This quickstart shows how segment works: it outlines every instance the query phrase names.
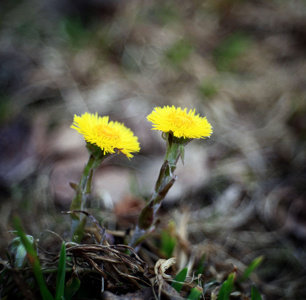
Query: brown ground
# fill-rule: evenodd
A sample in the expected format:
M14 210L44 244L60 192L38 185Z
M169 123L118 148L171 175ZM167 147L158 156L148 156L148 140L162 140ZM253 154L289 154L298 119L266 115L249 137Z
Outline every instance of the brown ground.
M180 162L177 172L178 180L166 199L163 210L174 222L181 237L196 256L205 255L207 265L222 277L226 265L235 265L241 272L256 257L264 254L264 262L252 278L265 299L304 299L306 274L306 196L305 120L306 54L306 1L217 0L199 1L65 1L30 1L24 2L5 1L0 12L0 188L0 232L1 256L4 260L6 247L12 237L11 217L16 214L20 216L27 232L38 238L43 230L48 229L67 237L69 219L59 211L68 209L73 193L68 182L78 180L87 157L82 137L69 128L74 115L87 111L107 115L126 124L139 138L142 150L130 161L121 155L112 157L96 173L89 211L110 230L132 228L143 197L147 198L152 191L164 154L164 144L159 133L152 131L146 117L155 106L172 105L196 109L201 115L205 115L213 126L214 132L210 140L194 141L187 147L184 167ZM178 269L183 268L192 258L183 251L178 253Z

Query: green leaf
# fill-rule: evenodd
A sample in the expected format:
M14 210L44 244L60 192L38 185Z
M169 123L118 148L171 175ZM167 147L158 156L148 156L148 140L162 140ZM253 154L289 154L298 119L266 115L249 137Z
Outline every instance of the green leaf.
M252 285L251 296L251 300L262 300L260 293L254 284Z
M59 261L57 278L56 287L56 293L55 298L56 300L60 300L64 298L65 285L66 265L66 247L64 241L62 244Z
M240 281L244 281L248 279L251 273L260 265L263 260L263 256L258 256L260 257L255 258L246 269L244 272Z
M231 292L233 288L234 284L235 275L234 273L230 273L226 281L225 280L221 287L218 296L217 300L228 300Z
M24 232L19 218L14 218L14 225L16 229L21 241L25 248L27 252L27 256L28 260L32 267L34 274L39 286L42 297L43 300L54 300L54 299L47 287L45 283L39 260L36 252L32 244L30 239L28 237Z
M180 292L187 275L188 269L189 268L184 268L178 273L174 279L174 283L173 281L171 285L177 292Z
M202 290L200 288L196 287L194 287L191 291L189 295L188 296L188 300L198 300L202 294Z
M9 253L12 257L13 258L12 263L14 267L21 268L25 267L27 260L27 253L26 249L21 241L20 237L17 237L13 239L13 240L10 244L8 249ZM32 236L28 235L26 235L29 240L31 244L34 244L34 239Z
M65 292L65 300L69 300L72 299L73 296L78 290L80 288L81 282L78 277L75 276L77 275L73 275L71 279L67 282Z

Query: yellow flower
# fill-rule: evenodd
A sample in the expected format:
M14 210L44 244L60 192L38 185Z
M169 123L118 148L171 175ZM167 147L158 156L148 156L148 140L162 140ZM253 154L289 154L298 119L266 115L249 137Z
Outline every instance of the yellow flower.
M109 153L115 153L115 148L130 158L134 156L130 152L137 152L141 149L137 138L129 128L125 127L125 125L116 121L117 122L110 121L108 116L101 117L96 113L94 114L86 113L81 116L75 115L71 127L83 135L86 142L96 145L101 148L104 152L104 154Z
M212 133L212 127L205 117L200 117L199 115L195 115L195 110L190 110L187 114L187 107L183 111L179 106L178 108L174 107L165 106L163 107L156 107L153 112L149 115L147 117L148 120L154 124L152 130L158 130L164 132L172 132L175 137L180 138L204 138L209 137Z

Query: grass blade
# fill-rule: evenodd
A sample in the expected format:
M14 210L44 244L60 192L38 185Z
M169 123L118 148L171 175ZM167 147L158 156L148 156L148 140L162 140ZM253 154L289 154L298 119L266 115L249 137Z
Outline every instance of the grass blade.
M56 300L60 300L63 299L65 290L65 285L66 265L66 247L64 242L63 241L61 248L60 256L59 261L57 278L56 287L56 293L55 298Z
M174 279L174 283L173 281L171 285L177 292L180 292L183 286L184 281L185 281L187 274L188 268L184 268L178 273Z
M263 260L263 256L258 256L260 257L255 258L246 269L243 274L241 280L242 281L243 281L247 280L252 272L260 265Z
M191 291L189 295L188 296L188 300L198 300L202 294L202 290L200 288L196 287L194 287Z
M218 295L218 300L228 300L231 292L233 288L234 284L235 275L234 273L230 273L227 279L222 285Z
M39 286L42 297L43 300L54 300L54 299L47 287L45 283L45 282L38 257L36 252L30 240L24 232L19 218L15 218L14 221L14 225L16 229L18 235L27 252L27 256L28 260L32 267L34 274Z
M205 254L203 254L198 265L198 267L196 271L195 275L203 274L204 270L204 266L205 258L206 260Z
M170 234L172 233L166 230L163 230L161 234L161 250L166 256L166 258L170 258L171 257L177 243L176 237Z
M251 300L262 300L260 293L254 284L252 285L251 296Z

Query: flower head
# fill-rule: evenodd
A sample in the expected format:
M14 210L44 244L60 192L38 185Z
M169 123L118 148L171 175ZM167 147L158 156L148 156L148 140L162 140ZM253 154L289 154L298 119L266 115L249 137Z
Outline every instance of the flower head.
M187 114L187 107L183 111L179 106L178 108L174 107L165 106L163 107L156 107L153 112L149 115L147 117L148 120L154 124L152 130L159 130L163 132L172 132L175 137L180 138L188 138L192 139L197 138L204 138L209 137L212 133L212 128L211 124L207 121L206 117L200 117L199 115L195 115L195 110L190 110Z
M71 127L83 135L86 142L96 145L104 151L104 154L109 153L115 153L115 149L119 150L129 158L133 157L132 152L137 152L141 149L137 138L129 128L125 127L125 125L116 121L117 122L109 121L109 116L100 117L97 113L93 114L85 113L81 116L75 115Z

